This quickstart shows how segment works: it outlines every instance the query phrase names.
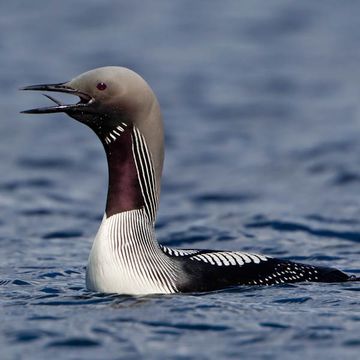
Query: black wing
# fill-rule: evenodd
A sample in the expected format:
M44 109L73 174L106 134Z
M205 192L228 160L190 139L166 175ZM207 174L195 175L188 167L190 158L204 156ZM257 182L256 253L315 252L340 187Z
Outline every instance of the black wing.
M335 268L321 267L294 262L287 260L283 260L256 254L240 252L200 250L180 250L170 249L171 255L163 249L165 253L179 261L182 267L184 274L178 287L179 292L187 292L210 291L238 285L269 285L300 282L342 282L355 279Z

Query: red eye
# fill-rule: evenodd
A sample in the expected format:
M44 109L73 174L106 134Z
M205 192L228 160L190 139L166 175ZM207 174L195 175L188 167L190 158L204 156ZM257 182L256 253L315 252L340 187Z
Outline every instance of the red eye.
M99 83L98 83L96 87L97 87L98 90L102 90L101 91L106 89L107 87L107 85L105 83L101 82Z

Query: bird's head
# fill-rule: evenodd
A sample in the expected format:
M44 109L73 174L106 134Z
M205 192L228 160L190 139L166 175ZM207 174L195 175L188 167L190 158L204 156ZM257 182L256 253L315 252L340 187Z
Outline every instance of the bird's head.
M41 114L62 112L92 128L106 147L106 139L111 132L124 125L137 127L145 137L148 146L153 157L155 170L159 179L161 175L163 159L163 129L161 112L157 99L151 88L143 78L133 71L123 67L109 66L91 70L82 74L67 82L52 84L46 84L26 86L20 90L31 90L47 92L56 92L74 95L80 99L77 103L65 104L50 95L44 95L57 105L21 111L27 114Z
M130 124L133 123L141 126L140 122L149 116L152 112L157 110L158 106L156 98L150 87L140 75L126 68L122 67L109 66L95 69L84 73L67 82L54 84L45 84L28 86L21 89L24 90L32 90L48 92L58 92L75 95L79 97L80 101L73 104L65 104L51 96L44 95L57 104L55 106L43 107L23 111L23 113L36 114L63 112L83 123L95 129L99 127L111 127L115 125L120 121Z

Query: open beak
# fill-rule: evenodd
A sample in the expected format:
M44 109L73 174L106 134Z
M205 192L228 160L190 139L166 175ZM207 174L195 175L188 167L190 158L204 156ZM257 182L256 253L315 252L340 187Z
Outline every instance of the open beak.
M66 85L66 83L60 83L56 84L49 84L33 85L24 87L19 90L32 90L36 91L57 92L65 93L74 95L79 97L80 101L75 104L64 104L58 100L48 95L44 94L46 97L56 103L56 106L53 106L38 108L31 109L23 111L20 113L31 114L53 113L62 112L68 113L79 112L86 113L90 105L94 103L95 99L90 95Z

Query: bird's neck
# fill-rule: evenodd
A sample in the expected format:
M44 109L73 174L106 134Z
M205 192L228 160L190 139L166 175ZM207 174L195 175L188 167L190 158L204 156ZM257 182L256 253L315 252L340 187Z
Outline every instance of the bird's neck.
M152 158L145 139L141 132L133 125L126 126L122 125L118 125L105 136L103 141L106 152L109 172L109 181L105 215L109 217L115 214L138 209L144 209L147 216L150 222L154 224L158 202L158 191Z
M109 172L109 184L105 215L92 247L87 268L86 282L89 289L104 292L110 292L130 294L173 293L177 291L176 284L178 280L180 271L179 265L168 257L161 249L156 239L154 225L158 201L158 189L152 157L145 137L136 126L127 126L119 136L112 131L112 135L102 137L107 156Z

